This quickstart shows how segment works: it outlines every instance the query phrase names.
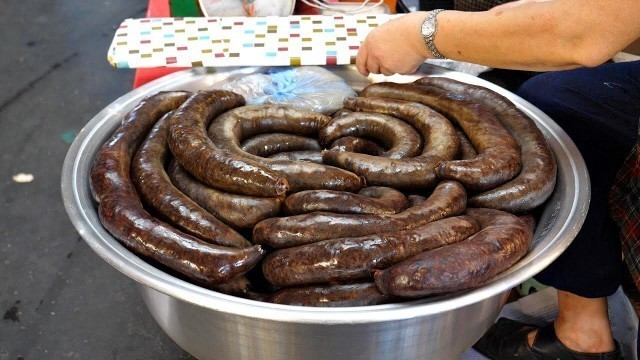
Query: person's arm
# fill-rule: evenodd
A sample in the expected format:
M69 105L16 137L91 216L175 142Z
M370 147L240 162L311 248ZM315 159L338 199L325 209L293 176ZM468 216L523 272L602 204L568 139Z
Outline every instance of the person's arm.
M606 0L559 0L535 1L527 0L502 5L487 11L475 12L443 11L437 16L438 24L435 44L440 53L451 59L485 65L490 67L540 71L568 69L583 66L595 66L604 62L640 37L640 0L620 0L613 2ZM408 73L413 71L427 58L431 57L420 34L420 26L426 16L426 12L416 12L388 22L371 32L364 41L357 58L358 69L363 73Z

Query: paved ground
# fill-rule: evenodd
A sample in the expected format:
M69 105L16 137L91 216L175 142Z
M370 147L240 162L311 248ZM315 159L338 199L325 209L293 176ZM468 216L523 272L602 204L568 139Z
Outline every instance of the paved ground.
M0 13L0 161L0 317L0 360L35 359L179 359L190 358L162 332L148 313L133 283L99 258L80 238L68 219L61 200L60 177L62 164L74 134L103 107L131 89L134 72L114 69L107 64L106 53L116 27L124 18L144 16L146 0L67 1L4 1ZM19 173L33 174L34 178L31 183L15 183L11 177Z

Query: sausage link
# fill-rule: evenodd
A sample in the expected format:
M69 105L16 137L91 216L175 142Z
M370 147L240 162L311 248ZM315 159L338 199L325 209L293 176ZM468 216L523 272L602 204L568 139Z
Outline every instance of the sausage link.
M278 196L285 193L289 187L288 183L279 172L271 170L257 161L235 156L223 149L216 147L207 136L206 129L209 123L220 114L236 107L244 105L244 98L237 94L222 90L200 91L191 97L179 108L171 119L169 138L168 142L173 155L184 168L201 181L225 191L242 194L258 196Z
M172 92L160 92L142 99L134 109L125 115L120 126L108 141L101 148L94 162L90 177L90 183L91 191L95 198L96 202L100 202L102 196L110 194L110 190L121 189L126 185L121 184L124 179L130 184L129 167L131 160L137 149L157 121L166 113L174 110L182 104L190 97L191 93L183 91L174 91ZM131 189L125 188L136 193L135 189L132 184ZM116 169L115 165L124 166ZM113 174L113 177L105 176ZM116 163L109 162L116 161Z
M338 139L332 142L328 148L333 151L338 151L342 152L346 151L367 154L376 156L380 156L385 153L386 150L375 142L371 140L351 136L347 136ZM320 153L320 154L322 158L322 154Z
M493 208L515 213L525 212L534 209L548 199L555 187L557 171L557 165L552 152L542 133L533 120L517 108L513 103L503 96L487 88L468 84L445 78L428 77L418 80L418 83L436 86L446 90L463 94L484 105L491 109L499 120L511 134L520 146L522 155L522 168L518 176L512 180L498 187L473 196L469 201L473 206Z
M530 226L514 215L494 209L467 209L466 213L477 221L482 229L467 239L460 242L425 252L399 263L384 270L374 271L375 282L383 293L401 297L420 297L474 288L485 284L498 274L506 270L526 254L533 235Z
M171 182L164 168L168 155L167 136L169 124L169 119L173 112L169 112L156 123L134 156L131 168L132 181L146 204L158 214L167 219L174 225L187 232L203 240L213 244L244 248L252 245L246 239L212 215L175 187Z
M283 152L279 153L269 156L270 159L277 160L298 161L309 162L318 164L322 164L322 152L313 150L303 150L301 151L297 151Z
M479 230L479 225L472 218L463 215L434 221L415 229L357 237L327 240L296 247L278 250L267 256L262 263L262 269L267 281L277 286L293 286L307 284L351 280L370 277L372 269L383 269L426 251L463 240Z
M531 230L533 234L534 233L537 226L537 221L535 217L531 214L522 214L518 216Z
M411 207L416 206L426 201L426 198L424 196L412 194L413 195L408 195L407 198L409 202L409 206Z
M223 282L248 271L260 261L264 252L260 246L241 249L213 245L179 231L171 226L156 219L146 212L130 178L130 166L133 154L158 119L167 112L175 109L186 100L190 94L183 92L161 92L142 100L138 106L125 116L122 124L98 152L90 174L90 182L95 195L99 202L99 216L104 228L129 249L139 255L148 257L178 272L199 283L216 283Z
M407 209L397 214L384 215L358 214L337 214L322 212L298 215L288 217L267 219L259 223L253 228L253 243L266 244L274 248L284 248L302 245L328 239L369 235L375 233L392 232L412 229L433 221L447 217L461 214L464 210L466 205L466 192L462 185L454 181L445 181L438 184L429 198L421 204Z
M271 170L285 174L293 192L311 189L326 189L346 191L356 191L365 185L362 178L348 171L334 167L314 163L279 160L268 158L262 158L243 151L240 146L241 140L252 136L258 133L271 132L292 132L303 135L316 134L320 128L326 125L330 118L322 114L299 110L282 106L269 105L271 106L246 106L229 111L217 118L211 125L209 129L209 136L215 145L223 149L236 158L242 158L252 161L258 161Z
M229 193L223 192L202 183L196 179L187 172L173 159L169 163L167 172L171 181L178 189L211 214L223 222L235 228L251 228L261 221L278 215L282 204L284 200L284 196L276 197L259 197Z
M346 169L365 177L368 185L386 186L402 189L423 189L433 187L437 182L435 171L438 162L444 159L453 159L458 151L459 141L451 123L442 116L424 105L400 100L375 98L359 98L345 99L344 107L351 110L380 113L396 117L409 123L421 134L424 140L424 145L421 155L412 158L398 159L390 159L363 154L328 151L323 152L323 161Z
M475 149L471 143L469 139L462 130L456 128L456 132L460 140L460 151L459 158L462 160L466 160L475 158L478 155Z
M415 102L398 99L368 96L362 97L348 98L344 100L344 107L354 111L379 113L391 116L404 121L416 129L419 134L422 138L423 146L421 155L446 160L454 159L458 152L459 146L459 140L453 126L444 116L427 106Z
M324 307L340 307L363 306L382 304L392 302L393 298L383 294L379 291L373 282L367 282L367 283L309 286L283 289L265 298L264 301L280 304L299 306Z
M408 205L408 201L405 195L395 189L383 187L367 187L360 190L358 194L328 190L310 190L297 193L291 195L286 198L284 204L284 209L287 214L294 215L320 211L351 214L395 214L405 209Z
M382 114L363 112L353 112L333 119L324 127L320 130L319 137L320 141L323 145L327 145L340 138L346 136L366 137L376 140L385 146L388 150L380 156L394 159L398 159L416 156L421 149L421 137L413 127L407 123L394 117Z
M337 118L348 114L352 112L353 111L348 110L343 108L338 110L333 114L330 116L333 118Z
M309 150L321 150L322 148L316 139L297 135L280 133L272 133L268 134L260 134L252 137L242 142L241 149L250 154L262 157L268 157L271 155L282 152Z
M244 276L240 276L229 280L223 283L208 286L204 286L211 290L226 294L238 296L243 296L249 292L251 285L248 279Z
M468 97L444 91L438 88L415 84L376 83L368 86L362 91L362 96L383 97L414 101L427 105L442 113L460 126L471 141L478 154L477 158L466 160L442 161L438 166L436 171L439 178L457 180L464 184L467 188L475 190L486 190L506 182L518 174L521 164L521 158L519 146L509 133L488 108L470 100Z

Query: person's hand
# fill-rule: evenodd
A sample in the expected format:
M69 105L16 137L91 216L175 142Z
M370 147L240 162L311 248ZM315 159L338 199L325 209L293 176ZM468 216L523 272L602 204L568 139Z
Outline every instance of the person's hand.
M426 16L426 12L415 12L390 21L380 26L369 33L360 48L356 60L356 65L360 73L367 76L371 73L381 73L385 75L391 75L395 73L404 74L415 72L420 65L430 56L420 32L421 25Z

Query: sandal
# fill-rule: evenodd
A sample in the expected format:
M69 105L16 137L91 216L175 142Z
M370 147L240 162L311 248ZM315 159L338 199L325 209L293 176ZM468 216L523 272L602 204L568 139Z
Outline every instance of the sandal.
M583 353L570 350L559 341L556 335L553 322L539 329L536 326L519 322L505 318L500 318L473 347L476 351L493 360L543 360L547 359L554 360L623 360L619 344L617 342L615 351L604 353ZM527 334L536 329L538 330L531 347L527 344Z

